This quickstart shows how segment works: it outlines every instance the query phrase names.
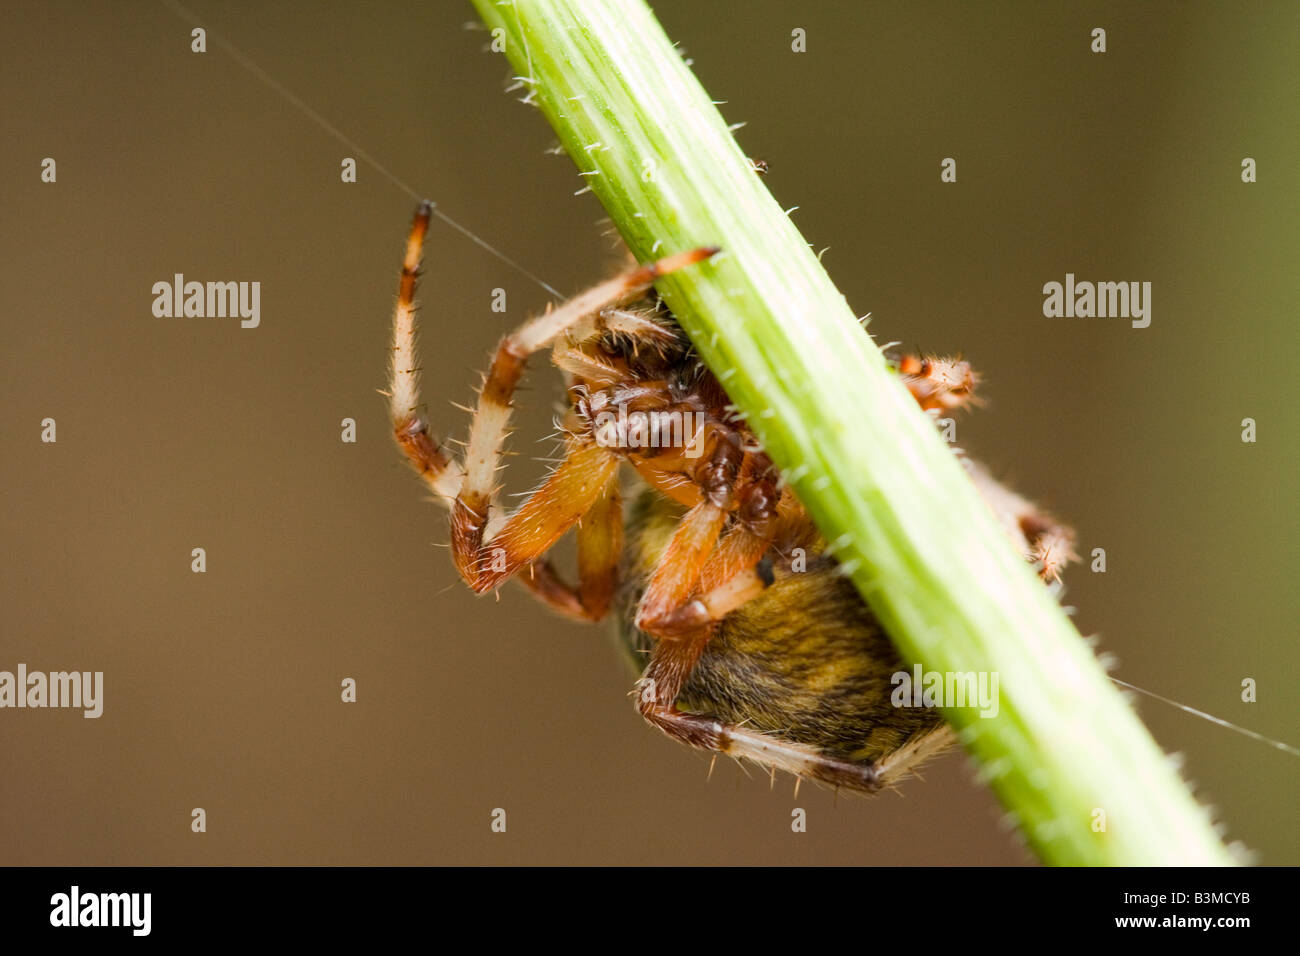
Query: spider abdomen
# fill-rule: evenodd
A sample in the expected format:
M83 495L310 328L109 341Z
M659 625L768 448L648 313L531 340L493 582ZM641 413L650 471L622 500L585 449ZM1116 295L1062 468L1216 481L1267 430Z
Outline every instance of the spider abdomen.
M811 749L827 757L866 767L889 766L894 773L913 768L920 760L894 761L895 755L930 755L948 743L950 737L939 711L922 707L895 707L890 699L896 673L907 669L869 609L832 559L814 552L803 571L791 571L787 563L776 561L768 588L721 620L686 680L676 704L680 710L756 731L772 738ZM648 489L631 504L627 526L627 562L617 624L619 642L630 663L640 672L655 639L636 628L633 620L645 583L682 515L683 507Z

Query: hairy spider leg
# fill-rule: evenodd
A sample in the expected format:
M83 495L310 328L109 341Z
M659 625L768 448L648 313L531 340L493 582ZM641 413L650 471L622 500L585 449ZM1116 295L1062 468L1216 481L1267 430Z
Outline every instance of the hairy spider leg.
M417 208L407 240L394 318L388 394L395 439L405 455L437 500L450 506L463 479L463 468L432 439L427 424L419 413L420 397L415 296L424 239L427 233L432 207L431 203L425 201Z
M1011 490L992 476L985 467L965 458L963 462L982 497L997 517L1015 546L1036 569L1044 582L1058 580L1062 569L1078 556L1074 550L1075 538L1074 533L1032 502Z
M898 371L904 382L923 410L952 410L975 402L974 389L979 380L968 362L957 359L935 358L905 354L897 362Z
M556 612L575 619L589 621L600 621L608 612L618 584L620 563L622 558L624 526L616 469L577 524L577 546L578 584L576 588L563 580L549 560L543 557L535 560L516 577L538 598Z

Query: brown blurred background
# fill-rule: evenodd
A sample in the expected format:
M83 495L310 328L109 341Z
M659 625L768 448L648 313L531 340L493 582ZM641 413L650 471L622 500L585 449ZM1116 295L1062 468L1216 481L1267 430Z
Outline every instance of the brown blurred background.
M382 400L388 325L410 199L364 160L355 186L340 183L342 145L213 42L218 34L445 212L567 294L601 277L617 257L568 159L543 154L555 140L539 114L502 92L508 72L465 3L194 3L195 23L156 3L6 3L0 11L0 289L4 555L0 567L0 669L105 671L104 717L85 721L77 711L0 710L0 864L856 863L1013 864L1031 861L999 825L1000 809L956 753L895 793L864 801L743 772L672 744L639 722L606 629L558 621L518 590L478 600L457 582L445 550L445 522L391 447ZM874 312L873 332L917 349L963 352L984 375L987 406L958 422L960 444L1077 526L1083 549L1106 548L1108 573L1075 567L1066 579L1079 626L1120 659L1117 676L1279 738L1300 739L1294 583L1300 575L1296 544L1297 175L1300 12L1293 4L799 4L659 2L655 7L753 156L770 163L769 182L859 313ZM434 224L423 285L426 388L434 419L463 438L465 402L496 337L547 301L546 292L445 225ZM1140 712L1230 828L1267 863L1300 863L1300 761L1161 704L1143 700ZM233 319L155 319L151 285L178 272L194 279L262 282L262 327L243 331ZM1078 278L1153 282L1153 324L1042 317L1042 283ZM543 368L525 398L512 491L537 477L559 378ZM190 53L191 26L210 30L207 54ZM1109 53L1089 52L1092 27L1107 28ZM808 833L790 833L791 807L808 809ZM957 158L958 183L939 183L939 161ZM342 678L358 680L358 703L339 703ZM208 833L190 833L191 808L207 809ZM1259 161L1258 184L1240 182L1244 156ZM57 419L58 444L40 443L42 418ZM339 442L343 417L358 420L358 443ZM1258 703L1240 702L1242 678L1259 681ZM1258 444L1240 442L1244 417L1258 419ZM193 547L207 549L208 573L190 572ZM45 156L57 159L57 184L39 181ZM489 832L495 807L507 809L508 833ZM489 311L495 287L507 289L508 313ZM807 30L807 53L790 52L793 28Z

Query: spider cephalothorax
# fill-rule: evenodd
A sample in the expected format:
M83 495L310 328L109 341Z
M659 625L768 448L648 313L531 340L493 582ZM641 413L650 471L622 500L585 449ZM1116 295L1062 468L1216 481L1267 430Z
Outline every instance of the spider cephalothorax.
M671 737L696 747L737 756L839 786L871 791L899 777L951 739L937 710L892 706L890 678L904 666L870 611L827 553L824 540L765 452L651 287L658 276L708 260L717 250L702 248L676 254L608 280L509 333L497 347L479 397L462 462L443 452L420 417L414 319L415 282L431 207L420 205L408 240L394 325L390 404L396 441L431 489L451 509L451 548L457 572L476 593L492 590L514 575L550 607L573 618L600 620L617 600L623 646L642 672L635 693L641 715ZM561 421L565 456L543 484L507 516L496 500L495 482L514 393L529 355L547 347L566 380L568 403ZM971 476L1015 543L1050 578L1070 556L1070 534L972 464ZM975 379L967 363L905 356L896 364L901 378L925 410L947 410L969 402ZM561 536L576 527L578 584L570 585L552 568L546 553ZM620 465L630 465L645 485L625 521L619 487Z

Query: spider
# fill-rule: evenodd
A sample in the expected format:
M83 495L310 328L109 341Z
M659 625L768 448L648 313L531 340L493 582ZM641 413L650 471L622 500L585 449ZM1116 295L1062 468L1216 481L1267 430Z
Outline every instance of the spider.
M420 413L415 308L417 276L432 206L426 201L418 208L408 236L395 312L388 398L396 443L431 491L451 512L451 552L457 572L476 593L492 591L514 576L551 609L571 618L597 622L615 609L623 649L640 675L633 692L641 716L670 737L695 748L730 755L839 787L871 792L892 784L953 739L937 709L891 705L891 676L905 667L875 617L826 551L825 541L672 317L652 291L656 278L707 260L718 250L701 247L631 269L524 323L500 341L480 391L462 461L442 450ZM515 390L530 355L547 347L567 384L563 458L541 485L511 514L497 502L495 484ZM971 462L970 475L1018 548L1051 580L1071 557L1071 534ZM924 410L949 410L970 403L976 379L967 362L905 356L897 362L897 372ZM569 584L553 566L546 552L576 526L577 584ZM644 486L623 518L619 464L629 464Z

